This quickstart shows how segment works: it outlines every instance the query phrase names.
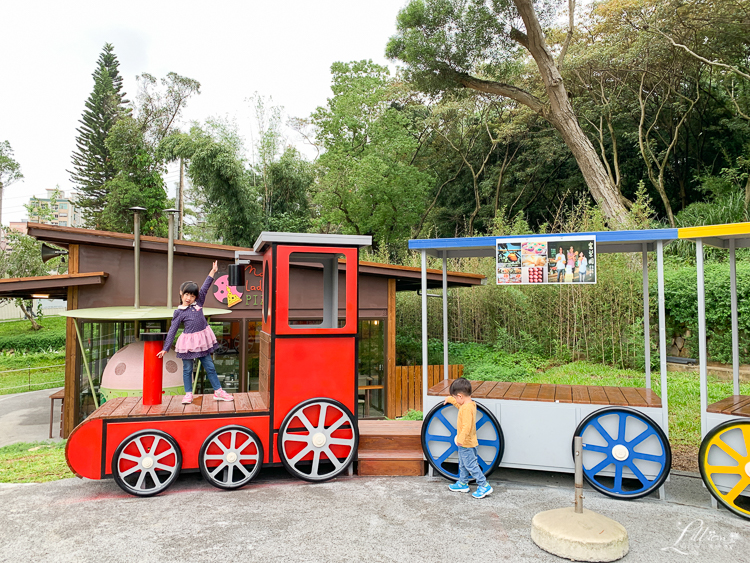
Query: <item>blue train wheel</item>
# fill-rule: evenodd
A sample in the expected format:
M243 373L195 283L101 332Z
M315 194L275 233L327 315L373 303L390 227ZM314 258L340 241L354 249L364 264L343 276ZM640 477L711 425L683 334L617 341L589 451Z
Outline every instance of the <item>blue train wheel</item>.
M615 498L634 499L646 496L661 486L668 477L671 466L671 449L667 438L663 431L652 419L640 412L626 407L607 407L592 413L581 422L573 435L583 437L583 473L586 480L593 488L605 495Z
M439 404L429 411L423 421L421 437L422 448L429 464L440 474L446 478L454 481L458 479L458 450L454 440L456 436L456 425L458 409L451 405ZM500 425L492 413L481 404L477 402L477 437L478 441L477 458L484 475L490 475L501 461L504 449L504 439Z

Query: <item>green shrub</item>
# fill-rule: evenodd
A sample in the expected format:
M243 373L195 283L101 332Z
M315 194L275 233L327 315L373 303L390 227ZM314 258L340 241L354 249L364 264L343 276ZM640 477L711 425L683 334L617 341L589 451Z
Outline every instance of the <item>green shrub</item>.
M0 337L0 350L9 350L31 352L40 352L64 349L66 340L65 332L47 332L41 331L34 334L20 334L12 336L6 336Z
M415 421L419 421L423 420L423 412L411 409L399 419L404 420Z

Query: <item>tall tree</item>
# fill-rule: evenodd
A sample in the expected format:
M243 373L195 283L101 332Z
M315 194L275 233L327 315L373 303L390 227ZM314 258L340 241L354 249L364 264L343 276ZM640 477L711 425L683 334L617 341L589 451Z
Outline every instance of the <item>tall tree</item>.
M23 178L21 171L20 164L13 158L13 151L9 142L7 140L0 143L0 238L2 238L2 201L4 188Z
M94 88L86 102L76 140L76 148L72 156L71 180L80 193L76 204L83 208L84 220L91 226L97 226L97 219L106 202L106 193L105 184L114 178L117 172L109 150L105 142L110 130L121 116L128 113L122 79L119 70L119 63L112 44L106 43L98 60L96 69L93 74Z
M551 24L553 10L549 4L541 4L538 11L530 0L413 0L398 14L397 34L389 40L386 52L388 58L405 61L410 78L423 89L430 91L442 91L453 88L466 88L509 98L528 107L545 119L558 131L575 158L592 195L613 228L622 227L626 222L626 209L589 139L579 125L560 72L569 41L565 42L556 62L546 39L542 24ZM514 70L526 55L533 59L537 72L531 84L525 85ZM573 29L574 0L569 0L570 20L570 36ZM509 83L515 76L516 84Z

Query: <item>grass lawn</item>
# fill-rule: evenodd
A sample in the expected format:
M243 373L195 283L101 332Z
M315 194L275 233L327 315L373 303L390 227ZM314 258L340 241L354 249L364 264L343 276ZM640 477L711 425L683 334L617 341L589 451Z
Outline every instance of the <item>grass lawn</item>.
M51 352L29 353L15 353L11 354L0 352L0 395L18 393L26 391L59 387L63 385L64 379L64 371L65 355L64 350ZM59 366L46 369L32 369L46 366Z
M38 334L40 332L32 330L32 324L27 320L17 320L13 321L6 321L0 322L0 337L34 334ZM42 327L39 331L43 331L65 332L66 317L57 315L44 316L41 322Z
M32 442L14 444L0 448L0 483L25 483L53 481L74 476L66 464L64 452L66 442Z

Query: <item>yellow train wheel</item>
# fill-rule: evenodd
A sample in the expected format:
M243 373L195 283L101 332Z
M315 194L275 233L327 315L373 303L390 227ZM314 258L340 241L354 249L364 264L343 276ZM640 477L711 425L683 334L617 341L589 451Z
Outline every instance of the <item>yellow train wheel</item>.
M704 438L699 451L699 467L702 478L708 490L721 505L740 516L750 520L750 421L732 420L714 427Z

